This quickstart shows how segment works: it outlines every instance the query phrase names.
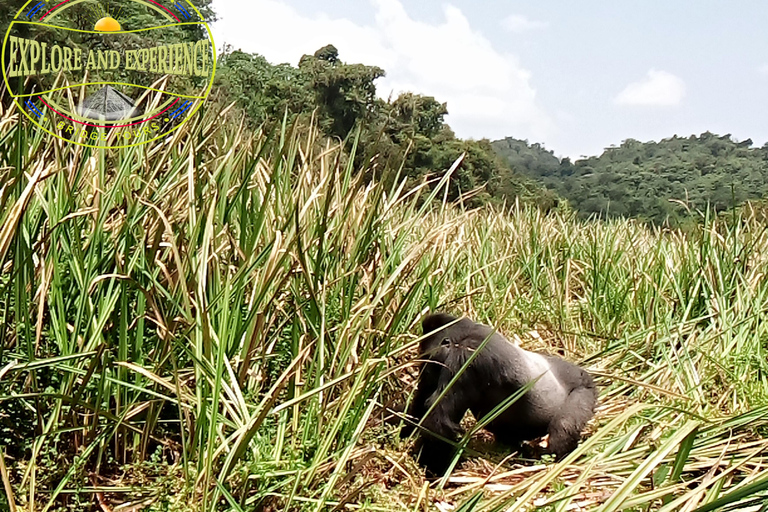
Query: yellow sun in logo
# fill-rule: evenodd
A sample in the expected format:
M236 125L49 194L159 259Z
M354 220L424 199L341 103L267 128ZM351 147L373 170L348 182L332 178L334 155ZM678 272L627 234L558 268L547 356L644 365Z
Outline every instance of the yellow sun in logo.
M117 32L121 31L121 27L119 23L111 17L107 16L100 19L97 22L94 29L95 31L104 32Z

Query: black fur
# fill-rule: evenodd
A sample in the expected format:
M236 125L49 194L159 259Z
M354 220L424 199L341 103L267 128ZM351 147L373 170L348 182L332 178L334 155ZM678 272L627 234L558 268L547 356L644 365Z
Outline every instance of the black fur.
M456 441L464 432L459 423L468 408L478 421L514 393L533 380L539 378L531 389L486 427L502 443L514 445L549 434L547 453L561 457L576 448L585 425L592 418L597 397L597 391L591 376L581 368L560 358L526 351L516 346L489 327L464 318L459 319L449 314L437 313L426 317L421 324L426 335L420 345L420 358L424 360L416 392L408 412L425 430ZM433 474L443 474L455 455L454 447L426 433L420 439L420 460ZM457 373L486 338L490 338L482 350L427 417L422 418ZM402 438L410 435L414 427L408 424L401 432Z

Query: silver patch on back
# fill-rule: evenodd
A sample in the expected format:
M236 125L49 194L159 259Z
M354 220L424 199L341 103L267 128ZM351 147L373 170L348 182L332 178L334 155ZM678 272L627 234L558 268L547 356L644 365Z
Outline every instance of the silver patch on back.
M545 357L536 353L525 351L524 350L529 373L529 379L533 380L541 376L532 389L531 392L534 398L545 396L548 403L558 403L566 399L567 394L566 390L558 380L550 369L549 363Z

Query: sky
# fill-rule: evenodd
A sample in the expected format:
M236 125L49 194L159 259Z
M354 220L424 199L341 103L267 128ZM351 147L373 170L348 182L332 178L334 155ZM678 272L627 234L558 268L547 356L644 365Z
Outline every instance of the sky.
M270 62L297 65L300 58L330 43L338 48L341 61L380 66L388 75L376 81L378 95L386 100L406 91L432 96L448 105L447 121L459 137L494 140L509 136L542 144L559 156L575 158L600 154L606 148L630 138L644 141L712 132L742 141L750 138L760 147L768 141L768 2L763 0L642 0L578 0L502 1L458 0L212 0L219 19L212 26L215 43L266 56Z

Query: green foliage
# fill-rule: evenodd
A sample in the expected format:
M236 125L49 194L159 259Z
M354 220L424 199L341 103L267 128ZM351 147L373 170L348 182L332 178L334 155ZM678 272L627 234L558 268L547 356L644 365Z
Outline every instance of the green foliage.
M320 124L326 134L342 138L346 137L358 122L368 122L376 113L376 89L373 81L385 75L381 68L359 64L344 64L338 58L338 53L334 46L330 45L320 49L314 56L304 55L299 62L299 69L308 81L308 86L315 98L315 105L319 108L321 119Z
M219 59L219 66L216 79L219 90L226 98L237 103L254 125L279 122L286 112L292 116L311 111L313 107L313 99L308 88L308 81L300 70L287 64L272 66L263 56L247 54L240 51L234 51L229 53L223 53Z
M629 138L619 146L608 148L600 157L592 157L571 163L568 159L560 160L541 146L510 138L494 142L494 148L517 171L536 180L569 201L582 217L597 215L603 217L632 217L657 224L682 225L710 210L717 212L731 209L747 200L762 198L768 193L768 148L753 148L751 140L736 143L730 135L718 136L708 132L696 137L674 137L657 142L642 143Z
M379 67L343 63L334 45L327 45L311 55L303 55L297 68L287 64L273 65L260 55L227 50L221 55L217 82L224 97L237 102L253 124L271 127L281 122L284 116L305 121L315 116L323 134L328 137L351 140L355 127L360 127L357 150L354 162L356 168L362 168L368 179L376 179L390 187L397 180L406 180L409 189L428 179L439 177L464 153L465 159L450 179L447 195L451 201L460 199L468 205L513 203L517 199L549 210L558 204L555 195L514 172L494 152L487 140L476 141L458 139L444 120L449 107L432 97L406 92L388 103L377 98L375 81L385 74Z
M388 132L393 139L399 139L399 142L418 136L430 139L436 136L444 127L444 118L448 113L447 104L438 102L434 97L426 96L410 93L403 93L389 106L388 115Z

